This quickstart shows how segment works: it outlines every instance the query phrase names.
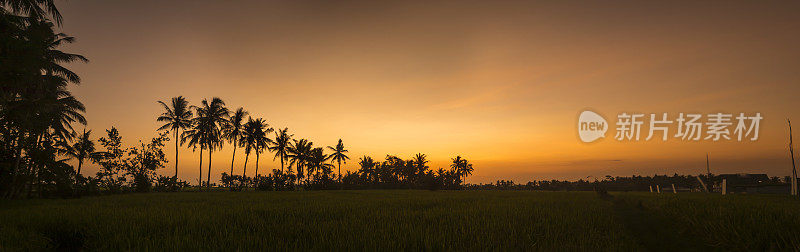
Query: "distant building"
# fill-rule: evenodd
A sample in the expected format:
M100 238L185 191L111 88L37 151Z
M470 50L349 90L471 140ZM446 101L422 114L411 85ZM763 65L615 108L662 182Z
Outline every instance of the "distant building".
M723 174L719 175L720 181L724 178L727 183L727 189L728 193L761 193L778 194L789 193L790 188L789 185L772 183L766 174L752 174L741 173L737 174Z

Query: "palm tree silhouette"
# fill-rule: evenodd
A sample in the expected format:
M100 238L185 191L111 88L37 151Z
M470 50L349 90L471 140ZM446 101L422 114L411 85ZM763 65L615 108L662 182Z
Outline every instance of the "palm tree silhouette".
M249 120L247 124L251 129L252 135L248 136L253 139L253 146L256 153L256 165L255 176L258 176L259 160L260 152L265 149L268 149L269 144L273 141L267 137L267 134L272 132L274 130L268 127L268 125L265 120L259 118L254 120L253 119Z
M78 161L77 174L79 177L81 174L81 169L82 165L86 159L93 160L97 157L95 150L94 142L90 139L91 130L87 131L84 128L83 134L79 135L76 140L74 144L70 146L68 144L66 147L66 155L71 159L75 159Z
M458 157L452 159L452 162L450 166L452 170L459 178L464 177L465 180L468 175L471 175L474 169L468 160L464 159L459 156L456 156Z
M60 27L62 21L62 17L55 4L53 0L0 0L0 6L7 6L13 12L21 13L30 17L34 19L40 20L44 20L49 13Z
M243 168L243 177L246 177L246 167L249 157L249 153L256 148L256 126L252 118L248 118L248 122L244 124L243 130L242 141L240 142L240 146L245 148L246 157L245 162Z
M311 176L312 174L321 172L324 174L328 174L333 165L326 162L330 157L330 156L324 154L324 148L318 147L310 150L308 157L308 168L307 173L308 171L307 181Z
M228 122L229 112L221 98L213 97L210 103L206 98L201 102L201 106L197 107L196 108L197 117L195 119L199 125L203 125L199 128L202 132L204 143L209 152L209 160L207 176L207 188L210 189L210 175L212 171L212 163L211 158L213 151L223 145L220 126L225 124Z
M275 132L275 138L273 146L268 147L270 151L276 152L273 160L274 162L275 158L280 158L281 162L281 172L285 171L284 170L284 162L287 158L288 153L287 152L289 148L291 138L293 135L288 133L288 128L284 128Z
M68 63L76 61L88 62L88 59L81 55L66 53L56 49L61 45L75 42L74 38L62 33L55 33L53 24L47 21L31 22L27 32L30 33L27 43L34 47L44 48L42 54L34 64L42 74L40 80L32 86L30 91L40 95L34 99L22 99L21 104L12 104L23 114L19 116L28 120L29 125L19 125L26 131L31 131L35 138L48 134L66 140L71 140L74 133L71 123L76 122L86 125L86 120L82 114L85 110L84 105L73 96L67 89L67 84L71 82L76 84L80 83L80 76L60 65L60 63ZM40 139L35 140L37 146Z
M343 144L342 139L340 139L335 147L328 146L327 148L333 152L329 157L332 161L336 161L338 164L338 178L340 182L341 180L341 166L342 162L346 163L346 160L349 160L349 158L345 153L349 152L345 148Z
M178 158L179 146L183 141L179 140L180 131L190 127L192 123L192 116L193 116L187 101L184 97L180 96L171 98L171 107L162 101L157 102L161 104L165 111L162 115L157 118L157 121L166 123L157 130L173 130L175 138L175 173L174 178L177 178L178 172Z
M417 153L414 157L412 161L416 171L414 172L417 174L424 174L429 167L427 165L429 162L426 155L421 153Z
M224 135L222 136L226 139L232 144L233 150L230 175L233 175L234 162L235 158L235 154L236 150L239 145L238 141L244 133L243 126L244 118L249 114L244 109L240 107L236 111L232 113L227 124L224 125L223 130Z
M473 165L467 161L465 159L465 164L462 171L462 174L464 178L465 181L466 179L466 177L470 175L472 175L472 173L474 170Z
M365 175L366 176L368 181L373 182L374 182L375 168L376 164L372 157L366 156L361 157L359 163L359 164L361 168L361 173Z
M193 151L199 147L200 151L199 171L198 188L202 190L202 173L203 151L206 147L207 142L205 133L209 130L203 128L209 127L203 123L195 118L192 123L192 128L186 130L182 136L181 142L188 141L187 145L192 147Z
M305 139L298 140L293 140L293 144L288 148L289 157L291 161L290 166L295 165L297 172L297 180L301 180L304 176L303 169L305 168L305 164L309 159L309 155L313 145L313 143Z

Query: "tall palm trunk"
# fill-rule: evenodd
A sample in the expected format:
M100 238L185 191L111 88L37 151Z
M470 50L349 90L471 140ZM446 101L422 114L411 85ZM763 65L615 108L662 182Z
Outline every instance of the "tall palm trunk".
M231 164L231 168L230 175L233 175L234 162L235 158L235 153L237 148L236 147L236 138L234 138L233 143L233 152Z
M203 149L201 146L200 157L199 175L198 186L199 190L202 190L202 169L203 153Z
M209 149L209 160L207 174L207 187L209 190L210 192L210 183L211 165L211 158L213 150Z
M78 161L78 165L77 170L76 179L80 174L81 176L81 169L83 161L83 159L79 159Z
M341 160L337 161L338 164L339 182L341 182Z
M280 155L281 163L281 172L283 175L284 169L284 155Z
M243 169L243 174L242 176L243 178L246 177L246 167L249 156L249 154L250 153L246 152L246 157Z
M255 177L259 176L258 175L259 161L259 153L260 152L256 151L256 160Z
M175 156L176 156L175 161L175 173L174 178L176 178L176 182L177 182L178 168L178 159L179 141L178 137L179 135L179 130L178 128L175 132L175 147L176 151Z

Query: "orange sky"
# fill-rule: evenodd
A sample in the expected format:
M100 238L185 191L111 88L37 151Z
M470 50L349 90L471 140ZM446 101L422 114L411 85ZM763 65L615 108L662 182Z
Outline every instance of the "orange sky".
M82 0L58 2L65 19L63 30L79 40L65 50L86 55L92 63L71 66L84 80L73 92L87 107L88 128L98 137L113 125L119 129L127 146L154 136L161 107L155 102L183 94L195 105L203 98L222 97L232 109L242 106L254 116L263 117L274 127L288 127L295 136L310 139L317 146L333 145L342 137L352 159L345 167L354 171L359 156L368 155L381 160L387 153L407 158L420 151L433 159L432 168L445 167L452 156L461 155L472 161L477 169L468 182L479 183L509 178L517 182L542 179L575 179L593 176L668 173L696 174L705 171L705 152L712 154L712 173L755 172L786 176L791 170L786 145L785 117L800 119L797 96L800 89L800 20L798 3L710 2L663 2L550 1L538 3L507 1L396 2L370 1L331 2L327 1L123 1ZM612 123L620 112L665 113L762 113L760 138L757 142L661 141L620 142L609 138L590 144L580 143L576 130L577 115L586 107L601 113ZM181 148L180 178L196 182L198 154ZM213 177L230 169L231 145L213 155ZM260 171L278 167L279 163L263 157ZM171 161L175 150L168 143L167 154ZM240 171L244 155L236 159L236 169ZM159 173L171 175L172 163ZM84 174L94 174L96 167L87 167Z

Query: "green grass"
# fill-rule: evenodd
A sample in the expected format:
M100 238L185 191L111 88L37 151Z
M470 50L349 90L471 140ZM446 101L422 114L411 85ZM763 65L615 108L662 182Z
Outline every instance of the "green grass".
M655 226L646 228L672 230L681 235L693 235L700 244L696 248L798 248L798 201L784 197L738 196L728 197L700 194L659 195L649 194L617 194L611 199L602 199L592 192L466 191L353 191L162 193L117 195L64 200L29 200L0 202L0 251L83 248L93 250L251 250L261 249L292 250L589 250L629 251L654 248L648 232L639 232L645 222Z
M696 193L655 195L647 193L620 193L615 197L630 205L634 205L653 216L658 216L664 224L659 227L668 227L683 237L692 237L709 247L743 251L775 251L800 250L800 200L786 195L727 195Z

